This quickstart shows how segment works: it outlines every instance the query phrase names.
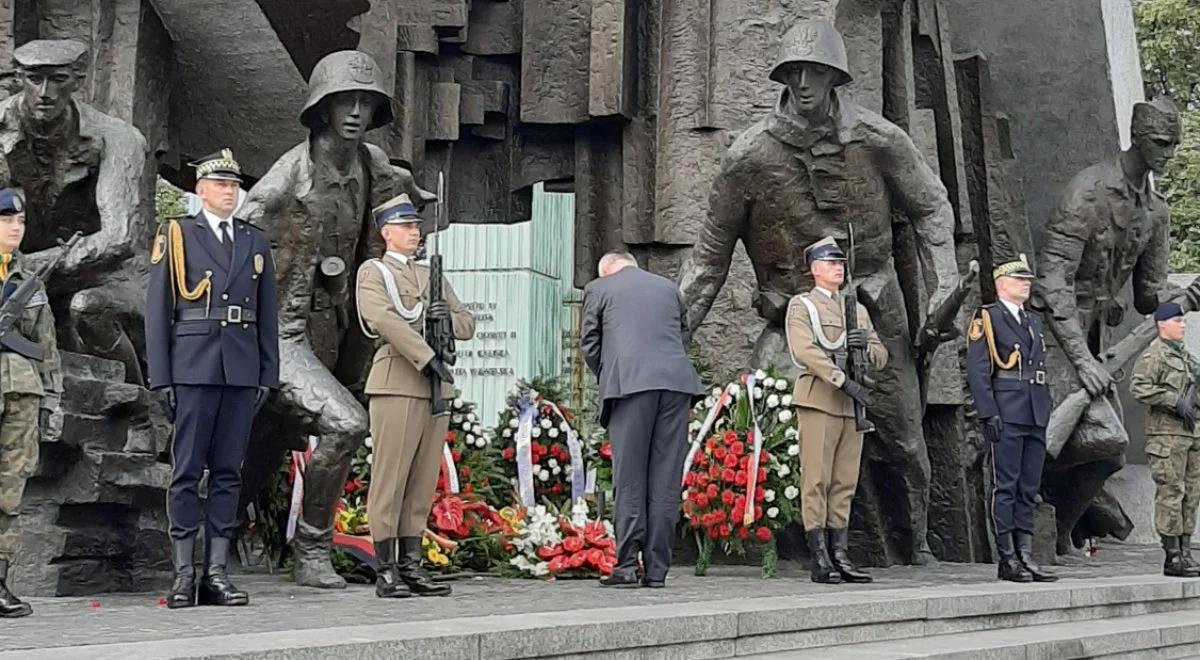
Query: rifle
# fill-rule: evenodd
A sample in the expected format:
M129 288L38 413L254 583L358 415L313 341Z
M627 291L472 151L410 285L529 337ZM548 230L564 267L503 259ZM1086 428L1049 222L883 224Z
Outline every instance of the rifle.
M853 225L848 225L848 258L845 270L844 284L846 291L844 298L844 323L847 334L858 329L857 313L858 299L857 292L853 280L855 245ZM847 349L847 378L857 382L868 388L873 386L873 381L869 375L869 360L866 348L856 349ZM854 406L856 431L863 433L874 431L876 427L868 420L866 407L856 400Z
M25 277L10 296L0 306L0 346L25 357L39 362L44 359L42 347L13 331L14 326L23 316L26 306L43 285L46 280L82 236L82 232L76 232L66 243L59 242L63 248L56 257L43 264L32 277Z
M446 211L444 174L439 172L434 233L429 236L429 242L433 243L429 260L430 269L429 292L429 304L444 302L442 257L439 253L434 235L442 226ZM425 338L434 352L434 358L447 367L452 366L456 360L452 323L450 319L434 320L427 315ZM432 414L441 414L448 410L447 402L442 395L442 379L435 369L430 372L431 398Z
M969 265L967 273L960 278L958 283L952 292L928 317L923 330L913 341L918 351L924 353L935 349L940 342L942 334L956 329L957 315L963 303L971 291L971 287L978 275L979 269L979 262L973 259Z

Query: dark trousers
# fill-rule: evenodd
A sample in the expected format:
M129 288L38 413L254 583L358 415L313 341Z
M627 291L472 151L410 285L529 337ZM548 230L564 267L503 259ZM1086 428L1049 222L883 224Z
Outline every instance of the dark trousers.
M173 474L168 496L168 511L171 538L178 539L190 537L198 531L201 517L198 486L207 466L209 474L205 515L207 538L231 538L234 534L241 483L240 473L249 438L257 389L250 387L203 386L176 385L175 390L176 402L174 439L172 448Z
M995 530L998 535L1018 531L1033 532L1033 523L1035 499L1039 489L1046 449L1045 428L1018 424L1004 423L1000 440L992 445L994 473L993 510Z
M634 394L608 403L611 407L608 428L612 444L618 572L628 573L637 570L639 551L645 566L645 578L651 580L664 580L670 565L675 526L678 520L683 464L688 449L687 436L691 395L661 389Z

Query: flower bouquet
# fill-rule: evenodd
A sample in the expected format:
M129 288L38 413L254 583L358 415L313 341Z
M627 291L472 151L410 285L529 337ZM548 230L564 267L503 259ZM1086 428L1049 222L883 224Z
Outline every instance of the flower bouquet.
M507 561L513 549L512 540L518 535L514 525L516 517L512 510L496 511L478 494L457 495L437 493L423 542L423 564L431 570L447 573L466 571L488 572Z
M800 516L800 473L798 435L791 406L791 381L775 373L767 373L760 370L743 376L723 389L715 387L710 395L696 405L692 424L693 446L685 466L683 502L683 515L689 526L696 533L699 551L696 567L697 576L706 573L713 551L719 547L726 555L744 555L747 543L762 543L763 577L772 577L776 574L777 554L775 544L776 534Z
M516 490L518 502L527 508L546 500L559 510L569 505L574 497L584 497L587 466L595 460L592 446L579 438L572 427L573 413L554 401L561 400L561 394L551 381L535 380L532 384L520 380L510 393L507 408L501 412L497 429L498 441L504 448L501 453L510 482ZM499 506L507 503L492 501Z
M508 480L507 471L499 448L488 431L482 428L475 411L475 404L456 398L451 404L452 412L446 440L448 452L455 469L455 479L450 479L448 471L449 462L444 460L436 489L440 493L460 493L465 496L478 495L486 502L501 507L508 492Z
M589 519L587 503L581 500L573 504L571 517L561 514L552 507L538 505L525 510L517 526L517 535L512 542L516 555L510 559L507 574L523 577L585 578L611 574L616 562L616 546L610 522Z

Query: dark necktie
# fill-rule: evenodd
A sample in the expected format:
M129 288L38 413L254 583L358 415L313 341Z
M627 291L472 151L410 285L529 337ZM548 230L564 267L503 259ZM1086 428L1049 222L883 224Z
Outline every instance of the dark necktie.
M233 252L233 240L229 230L229 221L221 221L218 226L222 237L222 246L226 253L227 258L231 261Z
M1017 316L1019 323L1022 327L1027 327L1027 318L1023 310L1024 309L1018 309L1018 312Z

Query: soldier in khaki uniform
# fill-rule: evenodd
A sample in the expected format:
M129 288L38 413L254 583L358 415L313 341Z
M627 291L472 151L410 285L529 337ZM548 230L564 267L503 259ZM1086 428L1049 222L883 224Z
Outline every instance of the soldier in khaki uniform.
M32 607L12 594L7 585L8 568L16 545L16 523L26 480L33 474L39 455L39 427L46 428L52 410L57 408L63 385L53 315L44 289L34 295L26 306L22 316L13 327L15 333L40 347L41 360L36 360L0 345L0 394L4 395L0 409L0 618L24 617L32 613ZM0 195L0 301L6 300L16 289L25 276L21 269L21 256L17 251L25 232L25 218L21 199L12 189L2 189Z
M1183 311L1177 303L1163 303L1155 312L1159 337L1138 359L1129 385L1133 396L1150 407L1146 420L1147 445L1145 450L1156 487L1155 502L1155 523L1165 553L1164 576L1193 577L1200 575L1200 566L1191 558L1190 539L1196 524L1197 507L1200 502L1200 435L1195 426L1197 398L1195 380L1200 373L1200 365L1194 361L1183 346L1186 325Z
M795 381L793 405L797 407L803 471L802 515L812 559L812 581L824 583L871 582L870 576L856 569L847 555L849 513L858 482L863 436L855 429L854 402L870 403L865 385L848 378L844 370L847 350L867 347L874 370L885 366L888 354L877 335L865 308L858 304L858 330L845 331L844 303L838 291L844 281L846 256L832 238L827 237L806 248L805 257L816 285L811 292L792 297L785 320L789 350L801 374Z
M388 598L450 594L450 585L433 583L420 569L421 539L432 505L448 423L448 415L432 415L430 375L437 374L443 382L443 397L454 397L452 375L423 337L426 319L450 319L455 339L468 340L474 335L474 318L455 296L448 282L443 281L444 302L428 303L429 269L413 259L419 244L422 221L408 195L402 194L372 211L388 250L382 259L368 260L358 271L358 314L366 335L383 338L383 345L376 351L366 385L374 450L368 518L380 567L377 575L376 596Z

